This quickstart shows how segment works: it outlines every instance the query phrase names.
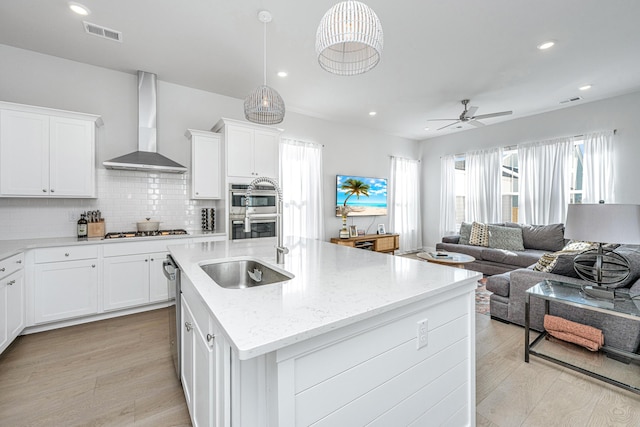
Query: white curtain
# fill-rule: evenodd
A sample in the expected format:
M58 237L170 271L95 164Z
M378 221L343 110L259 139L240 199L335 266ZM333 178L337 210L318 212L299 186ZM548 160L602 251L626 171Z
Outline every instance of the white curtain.
M286 139L282 139L280 145L280 182L282 187L284 210L282 219L284 236L296 236L317 239L324 239L322 172L322 145Z
M570 178L572 163L573 137L520 145L518 146L519 178L519 207L518 218L520 223L541 225L565 222L567 206L570 199Z
M582 203L598 203L601 199L608 203L615 203L614 184L613 169L614 171L613 158L613 131L605 131L585 135L584 144L583 173L583 194Z
M495 148L497 149L484 150L469 152L465 154L465 165L467 184L467 194L465 198L465 213L466 221L470 222L475 221L487 223L496 223L501 222L502 203L501 190L501 183L503 148Z
M457 233L456 220L456 194L455 171L455 155L448 155L441 158L440 206L440 236L452 235Z
M390 215L389 222L393 232L400 234L400 241L399 252L406 252L422 249L421 215L420 210L420 161L414 160L392 157L391 162L389 196L390 194Z

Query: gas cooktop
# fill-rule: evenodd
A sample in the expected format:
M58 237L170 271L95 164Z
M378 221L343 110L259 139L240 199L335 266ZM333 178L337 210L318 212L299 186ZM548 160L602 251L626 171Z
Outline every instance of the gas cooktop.
M126 238L143 237L169 236L178 235L186 235L189 233L183 229L173 229L171 230L160 230L144 232L133 231L119 232L113 232L107 233L104 237L104 239Z

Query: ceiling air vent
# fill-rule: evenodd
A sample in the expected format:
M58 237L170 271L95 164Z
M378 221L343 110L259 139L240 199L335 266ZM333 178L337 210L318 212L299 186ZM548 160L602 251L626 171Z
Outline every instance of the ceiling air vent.
M582 97L578 96L561 101L560 100L560 104L563 104L578 101L582 99Z
M83 22L85 31L89 34L104 38L115 41L122 42L122 34L121 32L104 27L84 21Z

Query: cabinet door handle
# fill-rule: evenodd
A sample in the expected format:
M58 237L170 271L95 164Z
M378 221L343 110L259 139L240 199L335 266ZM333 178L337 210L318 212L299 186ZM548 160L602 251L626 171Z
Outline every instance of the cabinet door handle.
M97 266L94 264L92 264L91 267L94 268Z
M53 193L56 191L53 189L50 190L52 194Z
M22 260L17 260L16 262L17 264L21 264L22 262Z
M145 262L149 262L149 259L145 259Z
M0 267L0 272L4 272L5 270L5 269L3 266L1 269Z
M189 332L193 329L191 328L193 328L191 323L189 322L185 322L185 327L188 333Z
M16 281L14 280L12 280L8 282L7 285L10 286L14 284L15 284Z
M71 255L69 253L65 253L65 257L69 257Z
M151 258L150 261L153 262L154 260L155 259Z
M215 335L209 334L208 333L206 337L207 341L207 342L211 342L215 337Z
M42 190L44 194L45 193L48 191L45 189Z

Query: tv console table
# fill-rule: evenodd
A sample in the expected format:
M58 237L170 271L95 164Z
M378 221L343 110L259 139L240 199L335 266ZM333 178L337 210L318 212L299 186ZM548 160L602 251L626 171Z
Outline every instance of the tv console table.
M384 234L382 235L372 234L370 235L366 235L348 238L331 238L329 242L336 244L351 247L393 254L395 250L399 249L399 234Z

